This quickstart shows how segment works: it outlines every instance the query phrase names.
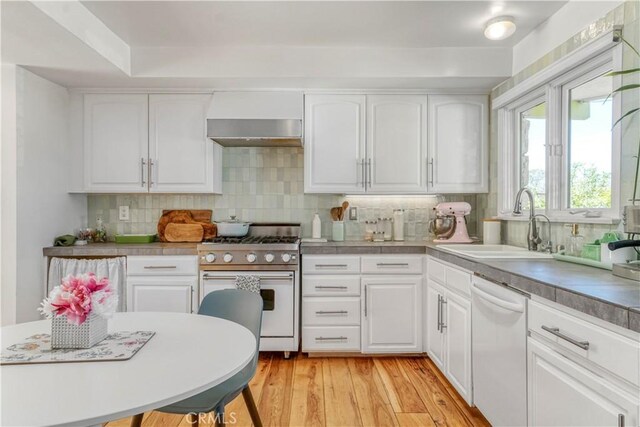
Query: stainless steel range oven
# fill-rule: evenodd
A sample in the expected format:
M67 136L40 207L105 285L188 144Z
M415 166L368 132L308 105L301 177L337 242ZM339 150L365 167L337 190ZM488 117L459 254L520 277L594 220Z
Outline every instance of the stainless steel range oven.
M236 277L240 275L252 275L258 277L260 281L261 295L263 299L263 317L260 349L264 351L283 351L287 358L291 351L297 351L299 344L300 273L299 264L299 244L300 224L257 224L251 226L248 235L243 238L217 238L210 242L206 242L198 246L200 269L200 300L210 292L225 289L232 289L236 287Z

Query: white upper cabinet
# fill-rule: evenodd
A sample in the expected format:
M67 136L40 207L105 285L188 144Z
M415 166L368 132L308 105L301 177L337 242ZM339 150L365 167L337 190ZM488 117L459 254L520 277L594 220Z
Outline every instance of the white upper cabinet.
M222 180L221 162L222 148L206 138L206 121L211 95L207 94L86 94L84 98L84 111L82 120L84 125L84 180L83 191L123 193L146 192L181 193L220 193Z
M385 194L479 193L488 191L488 97L483 95L423 95L417 94L351 95L311 94L305 96L305 193L355 194L360 193Z
M144 94L86 94L84 100L84 186L87 191L106 192L147 192L148 130L148 96Z
M428 185L430 193L476 193L488 191L488 97L483 95L431 95L429 99L429 158Z
M367 167L368 177L367 190L376 193L423 193L427 191L426 172L427 144L427 95L372 95L367 97Z
M206 114L212 95L174 94L149 95L149 191L154 192L214 192L214 157L221 152L215 152L216 144L206 138Z
M365 139L365 95L305 95L305 142L304 155L305 193L361 193L365 191L364 175Z

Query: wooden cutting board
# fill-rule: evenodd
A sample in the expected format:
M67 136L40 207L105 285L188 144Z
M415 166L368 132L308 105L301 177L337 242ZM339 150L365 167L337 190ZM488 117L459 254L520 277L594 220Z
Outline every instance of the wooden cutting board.
M204 222L208 223L211 222L212 214L213 210L163 210L162 214L164 215L170 212L190 212L194 220L198 222Z
M166 226L170 223L187 224L200 223L204 223L206 237L209 239L215 237L216 231L215 227L211 223L212 210L163 210L163 214L159 220L157 228L159 240L164 242L168 241L165 236L165 232Z
M200 242L203 240L204 230L201 224L182 224L170 223L165 226L164 235L167 242Z

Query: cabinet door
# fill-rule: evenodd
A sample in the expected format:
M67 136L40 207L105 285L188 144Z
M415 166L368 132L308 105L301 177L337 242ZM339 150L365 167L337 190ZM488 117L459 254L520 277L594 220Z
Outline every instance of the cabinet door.
M211 193L220 187L221 176L221 150L217 144L206 138L206 123L207 111L212 95L202 94L160 94L149 96L149 155L150 159L149 178L150 183L149 188L151 192Z
M195 294L195 290L197 282L197 277L127 277L127 311L179 312L184 313L190 313L196 309L197 301Z
M421 288L422 280L421 276L397 276L395 277L363 277L362 281L364 302L362 310L362 352L367 353L417 353L422 351L421 314Z
M429 192L435 193L488 192L488 98L483 95L434 95L429 97L429 159L428 182Z
M427 191L426 175L427 147L427 95L373 95L367 97L367 159L368 185L367 191L378 193L421 193Z
M304 150L305 162L305 193L361 193L365 191L364 176L365 114L365 95L305 95L305 146Z
M444 333L440 331L439 324L442 318L441 306L440 302L444 295L444 289L438 285L431 279L427 279L427 285L426 290L427 294L426 315L426 322L424 326L427 330L426 337L427 341L426 345L426 349L429 356L440 370L444 372Z
M445 338L445 374L452 384L469 404L472 404L471 371L471 304L467 299L447 290L443 306L443 310Z
M612 385L601 376L590 371L556 352L549 347L529 337L528 344L528 402L529 425L539 426L638 426L639 397L630 395Z
M85 190L92 192L124 192L128 193L147 192L148 128L148 96L139 94L86 94L84 98L84 172Z

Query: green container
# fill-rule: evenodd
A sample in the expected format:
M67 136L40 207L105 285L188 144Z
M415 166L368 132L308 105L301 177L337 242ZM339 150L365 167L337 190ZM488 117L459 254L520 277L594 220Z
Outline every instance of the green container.
M115 237L115 242L119 244L141 244L150 243L155 242L156 234L117 234Z
M591 259L592 260L596 261L600 261L600 256L601 248L600 244L584 244L581 253L581 258Z

